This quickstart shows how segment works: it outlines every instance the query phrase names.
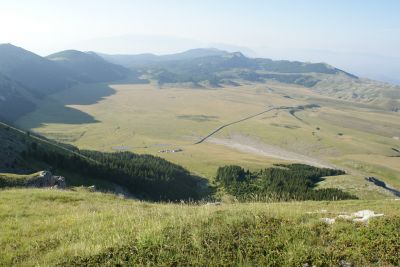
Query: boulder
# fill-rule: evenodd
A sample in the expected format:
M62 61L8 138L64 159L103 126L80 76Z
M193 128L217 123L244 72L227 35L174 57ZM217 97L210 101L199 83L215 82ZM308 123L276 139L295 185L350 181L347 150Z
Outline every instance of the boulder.
M92 186L88 186L88 190L91 192L96 192L96 186L94 185L90 185Z
M27 181L27 186L32 187L40 187L38 188L45 187L49 187L61 189L65 189L66 185L65 178L61 176L53 176L51 172L49 171L40 171L38 175L33 177Z

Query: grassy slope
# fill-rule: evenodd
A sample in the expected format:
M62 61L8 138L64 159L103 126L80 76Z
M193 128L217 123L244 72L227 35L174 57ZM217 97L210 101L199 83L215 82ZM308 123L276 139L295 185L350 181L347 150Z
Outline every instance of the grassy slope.
M191 90L179 88L158 89L151 85L113 85L116 94L105 96L96 103L91 103L90 99L96 90L96 86L72 88L69 92L61 92L51 97L52 104L43 103L39 109L18 121L19 125L25 128L31 128L49 137L85 148L110 151L117 146L126 146L134 152L156 154L181 165L194 172L212 179L218 166L226 164L237 164L249 168L262 168L283 160L258 155L207 142L196 146L187 145L197 140L222 124L265 110L268 105L281 105L292 106L315 103L323 106L317 111L308 110L295 113L302 121L298 120L285 111L269 113L237 125L225 129L216 135L217 138L228 138L236 134L243 135L291 151L317 158L347 170L357 179L357 183L363 183L363 176L377 176L395 187L400 188L400 176L396 166L400 166L400 158L386 157L393 154L391 147L399 147L399 141L392 137L400 136L400 122L398 113L380 111L371 106L342 101L321 96L305 88L271 83L213 90ZM94 123L69 122L63 124L63 116L70 116L61 109L57 115L58 121L51 119L53 107L66 105L71 109L89 114L98 122ZM171 154L159 154L158 149L182 147L184 152ZM371 160L377 157L381 160L378 165Z
M141 264L173 265L179 262L184 265L230 265L238 264L284 266L299 266L308 261L317 266L328 265L337 265L340 259L349 261L361 266L375 263L379 265L389 264L399 265L400 237L397 230L400 225L400 207L396 200L366 201L314 202L223 204L219 206L175 204L154 204L118 198L114 195L87 192L81 189L75 192L38 189L13 189L0 191L0 265L44 266L62 262L72 265L104 264L108 261L114 261L111 265L126 259L132 263ZM367 225L341 221L331 226L320 222L320 218L334 216L341 212L354 212L363 209L370 209L380 213L385 213L384 217L374 219ZM317 213L325 209L328 213Z
M27 175L23 175L10 173L0 173L0 185L4 186L10 186L10 187L15 185L20 186L30 180L30 179L39 175L39 173L35 173Z

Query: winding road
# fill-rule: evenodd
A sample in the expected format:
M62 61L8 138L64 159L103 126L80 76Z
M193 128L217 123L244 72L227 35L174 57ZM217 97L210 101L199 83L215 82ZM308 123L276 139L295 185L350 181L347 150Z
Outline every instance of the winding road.
M297 107L291 107L281 106L279 107L273 107L267 110L249 116L236 121L231 122L223 125L219 127L209 134L193 144L194 145L196 145L202 143L216 133L225 128L234 124L236 124L250 119L269 112L273 110L292 109Z

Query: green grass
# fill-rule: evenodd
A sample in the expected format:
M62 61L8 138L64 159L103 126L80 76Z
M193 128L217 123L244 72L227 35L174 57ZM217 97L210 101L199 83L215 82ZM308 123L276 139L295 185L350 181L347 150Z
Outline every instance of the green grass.
M252 169L264 168L276 163L285 163L283 160L208 142L197 145L190 145L221 125L265 110L267 106L293 106L311 104L319 104L321 109L296 112L297 119L286 111L272 112L224 129L214 137L219 138L230 138L236 135L240 135L257 142L273 145L282 149L304 155L344 169L353 177L361 179L365 176L379 175L379 179L399 188L400 180L399 174L400 158L388 158L393 154L392 147L398 148L400 142L394 138L400 134L400 117L398 113L377 110L371 105L347 102L320 95L306 88L276 83L254 84L237 87L212 90L196 90L184 88L170 88L158 89L153 85L110 85L116 93L108 95L102 93L103 85L79 86L51 96L42 103L36 111L20 119L17 123L21 127L32 129L50 138L76 145L80 148L105 151L113 151L113 147L123 146L136 153L147 153L160 156L183 166L193 172L212 180L218 167L224 165L233 164ZM52 111L58 106L67 106L69 110L76 110L92 118L93 122L81 123L69 121L70 113L58 108L55 116ZM360 169L347 161L356 155L361 164L368 164L369 168ZM183 148L183 153L157 153L164 148ZM380 157L379 167L370 162L373 157ZM100 101L95 102L90 99L100 99L95 95L98 89L102 95ZM288 94L292 98L284 98ZM367 199L369 194L363 194Z
M39 173L35 173L26 175L21 174L7 173L0 173L0 188L3 187L10 187L21 186L25 185L28 181L35 177L39 175Z
M358 266L373 265L399 265L400 238L398 230L400 226L400 205L394 200L321 202L309 202L223 204L219 206L186 204L155 204L119 198L114 195L99 193L90 193L77 187L74 191L66 191L39 189L16 189L0 191L0 266L53 266L57 264L70 266L105 265L113 266L118 263L128 265L182 265L213 266L217 265L280 266L298 266L308 262L317 266L337 265L340 260L351 262ZM334 216L342 212L354 212L363 209L370 209L378 213L385 213L383 217L371 219L368 225L343 221L330 225L320 222L320 218ZM319 212L326 209L326 213Z

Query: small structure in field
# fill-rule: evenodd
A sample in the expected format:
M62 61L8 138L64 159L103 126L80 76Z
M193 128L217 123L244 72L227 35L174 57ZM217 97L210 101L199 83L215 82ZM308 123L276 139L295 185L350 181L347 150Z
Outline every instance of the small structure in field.
M116 146L112 147L113 150L120 151L126 151L130 149L129 146L126 146L122 145L120 146Z
M177 149L167 149L157 151L160 153L176 153L184 151L180 148L175 148Z

